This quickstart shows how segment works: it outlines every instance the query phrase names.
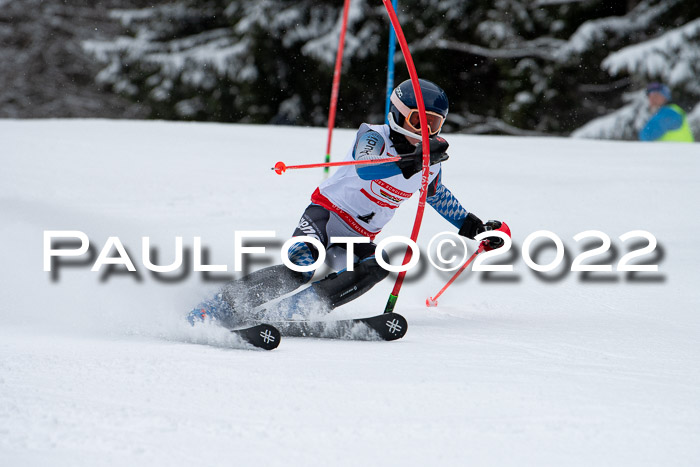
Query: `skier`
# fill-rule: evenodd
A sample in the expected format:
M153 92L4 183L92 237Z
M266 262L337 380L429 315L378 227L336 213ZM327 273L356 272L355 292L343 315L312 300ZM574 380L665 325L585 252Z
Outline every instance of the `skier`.
M283 265L266 267L225 285L215 297L198 305L188 316L190 324L210 317L226 326L234 326L250 320L281 319L328 312L360 296L390 274L377 263L373 241L401 204L421 187L422 156L421 129L417 104L411 81L407 80L393 90L388 125L361 124L346 160L371 160L401 155L400 161L369 165L344 166L316 188L292 236L309 236L319 240L326 250L326 262L335 272L271 306L265 303L292 292L311 281L314 272L296 272ZM448 143L439 135L448 113L448 98L442 89L430 81L419 80L425 106L430 140L430 171L427 203L458 229L459 234L470 239L487 230L502 230L510 234L506 225L496 221L483 222L474 214L467 211L441 181L442 174L441 163L447 160ZM289 259L295 265L306 266L315 262L320 253L312 243L298 242L289 249ZM335 236L368 237L370 242L355 244L353 257L354 271L346 270L347 244L332 244L329 239ZM491 236L484 242L488 249L502 247L503 239Z
M694 138L686 117L686 115L682 108L672 102L670 89L666 85L659 83L650 83L647 87L646 92L649 103L649 108L654 114L639 133L639 139L642 141L660 141L693 142Z

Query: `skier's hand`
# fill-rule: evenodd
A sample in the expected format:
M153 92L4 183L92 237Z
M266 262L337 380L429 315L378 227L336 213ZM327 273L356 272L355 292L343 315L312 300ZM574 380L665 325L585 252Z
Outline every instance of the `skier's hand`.
M459 231L459 234L473 240L476 235L484 232L496 230L504 232L510 236L510 230L506 224L500 221L492 220L487 221L485 224L475 215L473 213L469 213L463 222L462 226ZM486 237L482 242L485 251L488 251L502 247L505 242L501 237Z
M405 178L408 179L421 171L423 154L422 142L419 142L411 154L401 155L401 160L396 162ZM434 136L429 138L430 160L430 166L449 159L447 152L449 145L446 140L439 136Z
M461 227L458 233L462 236L466 237L473 240L476 235L484 231L485 229L483 222L475 215L472 213L468 213L467 217L465 218Z

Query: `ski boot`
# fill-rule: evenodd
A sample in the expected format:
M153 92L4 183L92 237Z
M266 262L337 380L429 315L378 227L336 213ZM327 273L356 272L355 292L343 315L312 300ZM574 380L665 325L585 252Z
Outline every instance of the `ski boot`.
M233 309L223 298L222 293L217 293L213 298L205 300L196 306L187 316L187 321L193 326L197 323L209 321L219 324L225 327L235 327L237 319Z

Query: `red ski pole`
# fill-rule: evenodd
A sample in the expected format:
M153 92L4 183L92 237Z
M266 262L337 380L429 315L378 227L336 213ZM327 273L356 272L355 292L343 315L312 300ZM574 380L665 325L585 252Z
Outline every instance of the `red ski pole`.
M431 307L436 307L438 303L437 300L445 291L457 278L469 265L475 258L479 254L484 251L485 244L482 242L477 250L459 269L441 290L434 297L430 297L426 299L426 306Z
M286 170L297 169L301 169L323 167L348 166L349 165L365 165L386 163L399 161L402 158L398 156L392 156L379 159L369 160L358 160L334 162L321 163L294 165L287 166L284 162L277 162L272 169L278 174L282 175Z

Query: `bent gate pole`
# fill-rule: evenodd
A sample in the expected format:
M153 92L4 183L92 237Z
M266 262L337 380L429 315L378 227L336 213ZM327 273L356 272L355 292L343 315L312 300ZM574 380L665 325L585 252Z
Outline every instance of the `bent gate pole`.
M410 76L418 107L420 123L420 128L428 128L424 102L416 70L403 32L395 11L390 0L382 0L396 34ZM423 217L427 195L428 182L429 176L429 147L428 132L421 131L421 135L423 150L423 158L421 186L418 208L411 235L411 240L416 242L420 229ZM401 271L398 276L385 308L384 313L389 313L394 310L402 284L406 275L406 271ZM408 245L402 265L405 265L409 263L412 256L412 249Z

